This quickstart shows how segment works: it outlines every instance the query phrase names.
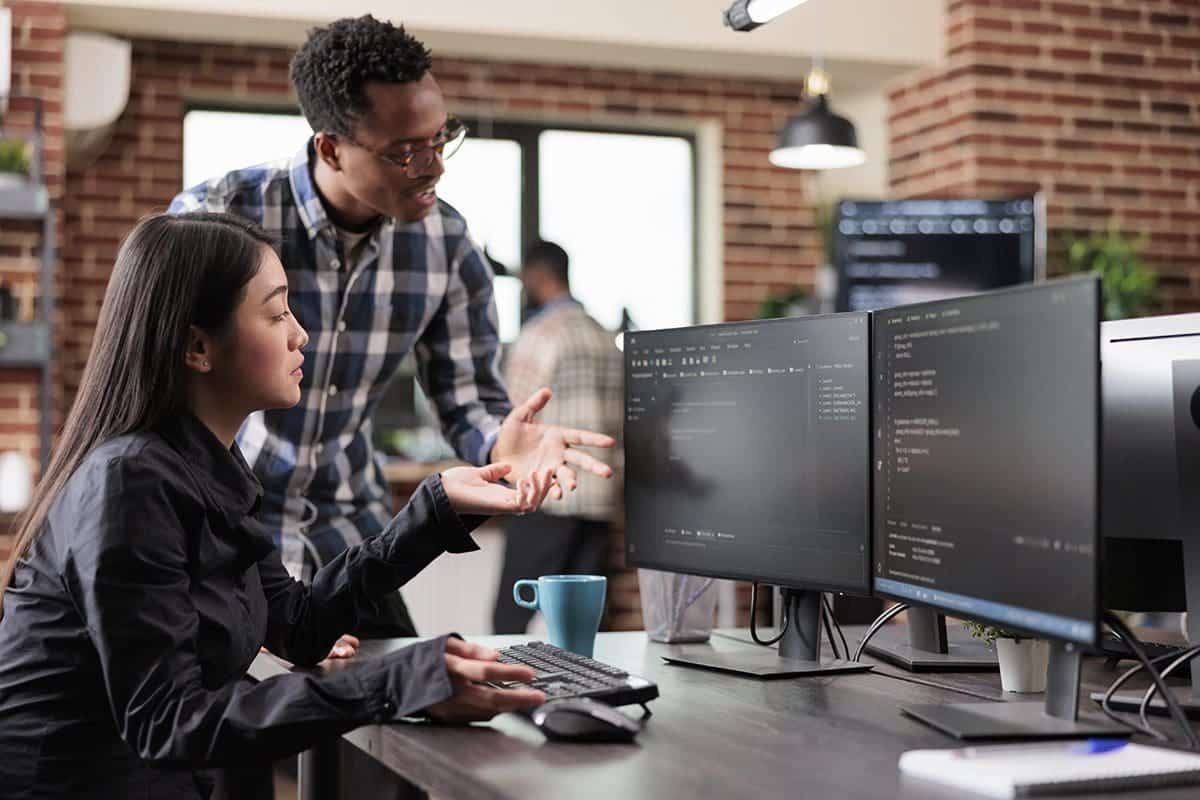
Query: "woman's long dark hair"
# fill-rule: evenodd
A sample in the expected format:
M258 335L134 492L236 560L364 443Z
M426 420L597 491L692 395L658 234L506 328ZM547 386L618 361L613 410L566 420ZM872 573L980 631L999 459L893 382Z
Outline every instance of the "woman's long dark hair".
M3 596L17 564L39 534L52 503L76 469L94 448L113 437L154 429L160 422L187 409L188 376L184 360L192 324L219 338L228 337L234 313L263 260L263 246L272 247L270 236L249 222L227 214L198 212L178 215L158 214L143 218L126 237L120 248L104 299L81 384L48 465L40 479L27 510L19 517L13 551L0 572L0 618L3 613Z

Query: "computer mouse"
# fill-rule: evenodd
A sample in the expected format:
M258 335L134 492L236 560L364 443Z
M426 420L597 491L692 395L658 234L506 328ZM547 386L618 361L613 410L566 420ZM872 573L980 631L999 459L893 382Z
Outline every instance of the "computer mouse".
M530 712L530 719L549 739L563 741L592 742L631 742L641 728L641 724L627 716L614 707L590 698L567 698L548 702Z

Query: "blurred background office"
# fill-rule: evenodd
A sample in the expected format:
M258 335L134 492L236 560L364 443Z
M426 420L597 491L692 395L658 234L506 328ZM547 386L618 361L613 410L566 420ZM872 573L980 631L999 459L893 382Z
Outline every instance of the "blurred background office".
M831 309L849 280L835 225L848 213L842 199L1037 198L1040 271L1056 274L1105 262L1134 289L1111 298L1111 315L1200 310L1200 8L1167 0L981 3L958 0L811 0L748 37L720 24L728 0L609 0L605 3L459 0L442 4L249 0L81 0L0 2L0 275L0 454L0 532L7 528L77 387L118 242L141 215L164 208L180 189L232 168L292 155L309 134L286 77L289 60L308 26L367 12L403 23L434 50L434 71L452 111L469 123L470 135L448 166L438 193L461 211L497 266L496 291L503 339L514 342L521 324L520 256L538 239L555 240L571 253L570 292L605 328L657 328ZM439 561L404 590L419 629L489 633L503 550L503 531L495 525L480 532L481 552ZM399 377L375 424L397 498L448 456L411 374ZM788 168L771 162L782 130L824 88L828 109L852 122L862 164L834 170ZM636 576L623 566L619 507L608 545L606 630L642 627ZM728 586L724 622L745 621L745 590ZM816 61L829 86L805 83Z

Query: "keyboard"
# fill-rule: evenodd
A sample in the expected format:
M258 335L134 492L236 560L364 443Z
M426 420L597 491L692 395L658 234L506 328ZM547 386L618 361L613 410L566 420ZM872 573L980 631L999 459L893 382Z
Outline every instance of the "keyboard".
M1113 634L1107 633L1101 636L1100 647L1101 655L1113 661L1122 660L1137 660L1132 652L1124 642ZM1178 654L1187 645L1181 645L1142 641L1141 644L1149 659L1153 660L1161 656L1174 653ZM1171 672L1173 676L1184 677L1190 675L1190 664L1184 663ZM1164 669L1173 659L1168 659L1157 663L1158 670Z
M657 685L650 681L631 674L621 669L542 642L541 641L499 649L499 663L524 665L534 670L535 678L530 683L512 682L492 684L503 688L528 687L542 691L549 700L573 697L589 697L613 706L645 703L658 697L659 693Z

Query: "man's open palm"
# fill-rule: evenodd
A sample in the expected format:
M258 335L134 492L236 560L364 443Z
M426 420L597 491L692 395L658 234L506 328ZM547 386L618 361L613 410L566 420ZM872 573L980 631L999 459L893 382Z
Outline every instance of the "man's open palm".
M573 491L577 486L578 469L609 479L613 473L611 467L585 452L575 448L579 446L610 448L615 444L613 437L592 432L539 423L534 418L548 403L552 395L548 388L541 388L522 404L512 410L503 422L491 456L492 463L505 462L514 466L508 480L515 482L536 475L556 477L556 484L550 491L550 496L560 500L564 491Z

